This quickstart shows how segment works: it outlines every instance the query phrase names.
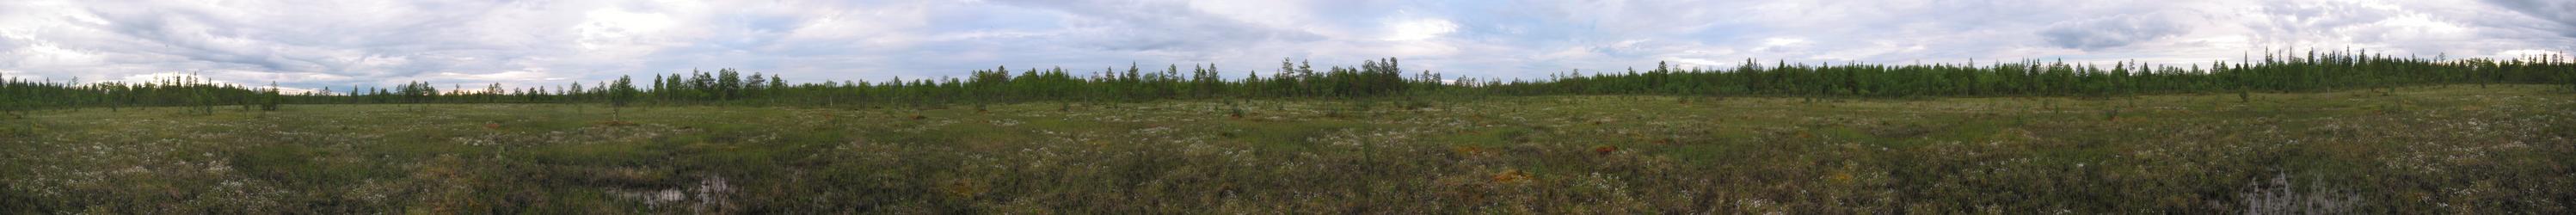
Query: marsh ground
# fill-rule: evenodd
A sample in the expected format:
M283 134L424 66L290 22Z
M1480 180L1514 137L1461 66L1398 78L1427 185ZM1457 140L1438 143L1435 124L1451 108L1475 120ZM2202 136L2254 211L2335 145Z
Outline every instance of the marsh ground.
M195 213L358 212L446 213L467 212L1015 212L1396 213L1425 211L1558 213L1811 212L2183 213L2300 210L2371 212L2566 212L2576 197L2576 94L2542 85L2480 87L2460 85L2314 93L2161 95L2103 99L2057 98L1830 99L1639 96L1558 96L1365 102L1314 100L1208 100L1089 104L1031 103L998 106L806 108L688 106L625 108L618 124L605 106L534 104L422 105L290 105L280 112L224 111L206 116L169 108L44 111L0 124L0 209L17 212Z

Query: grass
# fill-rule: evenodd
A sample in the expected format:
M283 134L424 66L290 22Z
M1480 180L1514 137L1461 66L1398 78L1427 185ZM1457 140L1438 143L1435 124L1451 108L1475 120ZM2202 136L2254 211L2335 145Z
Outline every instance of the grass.
M2320 212L2412 213L2566 212L2576 200L2576 110L2576 97L2554 86L2519 85L2485 88L2456 86L2291 94L2258 94L2248 103L2231 94L2166 95L2105 99L2011 97L1804 102L1799 98L1700 98L1649 96L1547 96L1351 107L1353 103L1305 100L1245 100L1239 119L1224 100L1085 105L1042 103L923 110L714 107L627 108L624 124L608 123L606 107L558 105L292 105L271 113L223 111L211 115L189 114L182 107L38 112L0 128L0 212L197 213L594 213L602 210L659 213L855 212L889 213L1263 213L1296 212L1634 213L1751 212L2105 213Z

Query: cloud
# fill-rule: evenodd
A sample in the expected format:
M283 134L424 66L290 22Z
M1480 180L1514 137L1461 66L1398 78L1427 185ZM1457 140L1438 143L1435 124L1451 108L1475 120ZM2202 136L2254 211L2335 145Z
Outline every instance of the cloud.
M2535 18L2560 24L2568 30L2576 30L2576 2L2553 0L2484 0L2487 2ZM2569 31L2568 33L2576 33L2576 31ZM2575 38L2576 35L2568 35Z
M1389 34L1384 40L1407 41L1415 41L1436 38L1457 31L1458 27L1456 24L1446 20L1436 19L1415 19L1394 22L1389 24L1387 31Z
M413 81L476 86L497 82L509 87L549 85L722 68L783 75L794 81L940 77L1004 65L1014 69L1063 67L1080 73L1124 65L1217 64L1230 76L1271 70L1284 57L1330 66L1386 57L1402 58L1407 70L1434 70L1454 77L1537 78L1570 70L1609 71L1666 62L1685 67L1728 67L1753 58L1761 61L1898 63L2041 58L2088 62L2135 60L2162 63L2203 63L2266 49L2370 49L2378 53L2466 56L2494 56L2571 48L2576 34L2576 3L2538 0L2355 0L2317 1L2117 0L2095 1L1986 0L1744 1L1644 0L1369 1L1347 0L1257 1L1116 0L652 1L572 0L546 1L105 1L33 0L0 2L0 70L14 77L101 80L193 73L237 83L275 82L300 89L388 86Z
M2188 29L2183 25L2165 19L2153 17L2121 15L2094 19L2065 21L2056 23L2038 33L2050 44L2064 48L2091 50L2120 47L2144 41L2168 38L2186 33Z

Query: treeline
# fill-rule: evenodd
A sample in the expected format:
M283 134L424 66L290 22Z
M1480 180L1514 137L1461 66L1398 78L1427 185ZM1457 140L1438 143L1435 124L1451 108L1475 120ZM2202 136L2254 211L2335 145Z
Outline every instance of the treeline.
M1283 61L1279 69L1267 75L1248 70L1243 79L1220 79L1222 71L1215 65L1194 65L1186 71L1173 64L1159 70L1146 70L1133 64L1123 69L1105 68L1095 72L1078 72L1058 67L1045 69L1028 68L1015 72L1007 67L970 71L967 78L898 79L880 83L849 81L796 85L772 95L796 99L769 101L808 105L838 105L856 103L934 104L1051 101L1142 101L1164 99L1247 98L1255 97L1274 98L1355 98L1378 97L1442 87L1437 76L1424 71L1422 76L1404 77L1398 58L1364 61L1357 67L1332 66L1318 72L1310 63Z
M0 76L0 115L22 118L25 111L69 107L103 107L113 110L128 107L167 106L193 106L192 112L211 113L217 106L236 106L246 110L255 108L273 110L286 101L274 85L264 88L214 82L192 76L167 77L152 81L135 83L113 82L81 83L77 79L61 82L46 80L31 80L18 77Z
M632 102L653 105L786 105L815 106L856 105L939 105L973 103L1006 103L1044 101L1076 101L1115 102L1181 99L1269 97L1337 98L1379 97L1442 87L1439 76L1423 70L1414 77L1404 77L1398 58L1363 61L1359 67L1331 66L1319 71L1308 63L1286 61L1271 75L1248 70L1245 79L1224 79L1215 65L1195 65L1186 71L1173 64L1155 71L1133 64L1123 69L1106 68L1088 73L1059 68L1013 70L1007 67L970 71L965 78L948 77L907 79L897 78L881 82L861 81L827 81L792 84L781 75L745 74L733 69L667 74L655 74L633 85L620 85L615 82L573 83L550 88L505 88L497 84L475 91L442 91L430 84L417 82L390 89L355 89L339 95L316 95L287 101L303 103L520 103L611 102L621 86L635 89ZM630 76L620 80L635 80Z
M6 77L0 88L0 110L14 111L74 107L197 106L204 112L223 105L273 108L278 104L556 103L600 103L665 105L897 106L1037 102L1125 102L1167 99L1268 98L1333 99L1475 95L1651 94L1656 95L1847 97L2062 96L2096 97L2170 93L2289 92L2449 84L2561 84L2576 91L2576 63L2563 56L2537 56L2509 59L2431 59L2388 56L2363 52L2311 52L2301 55L2278 53L2239 62L2181 65L2157 65L2123 62L2106 65L2035 61L1910 65L1769 63L1749 60L1733 68L1678 68L1661 64L1647 71L1593 72L1572 71L1537 80L1444 77L1430 71L1406 72L1395 58L1366 60L1354 67L1330 66L1319 70L1308 63L1285 60L1271 71L1243 70L1243 78L1225 79L1216 65L1193 65L1187 71L1173 64L1155 71L1135 65L1091 71L1007 67L970 71L967 76L863 81L790 82L784 77L726 69L654 75L637 83L632 76L612 81L515 88L490 83L474 90L460 84L442 88L422 81L389 88L358 87L285 95L274 88L212 83L189 75L142 83L99 82L93 83L40 81Z
M2113 96L2166 93L2253 92L2289 92L2445 84L2565 84L2576 90L2576 65L2562 56L2535 56L2517 59L2473 59L2451 60L2394 57L2360 52L2307 53L2303 56L2268 55L2258 60L2185 65L2155 65L2127 62L2104 65L2033 61L1921 65L1823 64L1815 65L1776 63L1765 66L1749 60L1735 68L1722 70L1672 68L1662 65L1644 72L1582 74L1578 72L1554 75L1550 79L1531 81L1493 81L1477 84L1482 90L1511 95L1608 94L1902 97L1921 96Z

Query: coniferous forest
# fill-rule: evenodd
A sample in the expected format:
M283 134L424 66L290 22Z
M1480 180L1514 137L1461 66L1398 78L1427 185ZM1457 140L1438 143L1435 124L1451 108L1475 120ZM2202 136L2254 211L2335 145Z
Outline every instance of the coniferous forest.
M1310 63L1283 60L1277 69L1241 71L1238 79L1221 78L1217 65L1168 66L1158 69L1129 66L1086 71L1059 67L1014 69L1007 66L971 71L964 77L793 82L781 76L722 69L711 72L695 71L550 86L502 86L496 83L473 89L461 84L442 89L434 83L416 82L387 88L359 86L285 95L270 87L229 84L185 76L141 83L54 81L40 77L5 77L6 111L58 109L181 106L273 107L282 104L547 103L610 103L622 100L649 105L904 106L1038 102L1134 102L1179 99L1263 98L1364 99L1477 96L1602 95L1746 96L1820 98L1890 98L2031 96L2102 97L2182 93L2303 92L2457 84L2554 84L2576 89L2576 63L2565 56L2531 56L2503 59L2451 59L2389 56L2365 52L2276 53L2245 61L2182 65L2126 63L2080 64L2035 60L1902 65L1765 62L1748 60L1733 68L1678 68L1660 63L1651 69L1618 71L1570 71L1535 80L1464 77L1448 77L1433 71L1406 71L1396 57L1364 61L1356 66L1328 66L1319 71Z

